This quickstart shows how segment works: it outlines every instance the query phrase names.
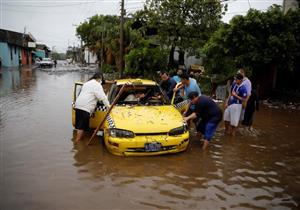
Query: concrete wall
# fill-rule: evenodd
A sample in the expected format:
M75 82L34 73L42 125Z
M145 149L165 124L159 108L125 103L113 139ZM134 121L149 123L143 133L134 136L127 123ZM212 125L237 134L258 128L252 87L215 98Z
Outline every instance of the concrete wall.
M184 63L186 68L189 69L191 65L196 64L202 65L203 63L203 59L196 58L196 56L189 56L187 52L186 52L184 56L184 60L185 58ZM179 60L179 55L177 47L174 53L174 60L178 60L177 61Z
M191 65L195 64L202 65L203 63L202 59L196 58L196 56L188 56L187 52L185 55L185 65L187 68L188 69L189 69Z
M0 42L0 55L3 67L15 67L19 66L19 60L21 57L21 48L17 46L12 45L2 42Z
M84 59L85 63L90 64L95 64L97 60L97 58L96 54L94 54L91 52L90 52L88 48L85 48L84 53Z
M22 48L24 49L21 50L22 54L22 65L31 65L32 63L32 58L31 51L27 49Z
M8 51L9 50L8 48L8 44L6 43L0 42L0 51L1 65L7 67L5 66L9 66L10 62L9 63L10 59Z
M295 10L299 8L299 2L296 0L284 0L283 3L283 9L285 15L289 9L294 10Z

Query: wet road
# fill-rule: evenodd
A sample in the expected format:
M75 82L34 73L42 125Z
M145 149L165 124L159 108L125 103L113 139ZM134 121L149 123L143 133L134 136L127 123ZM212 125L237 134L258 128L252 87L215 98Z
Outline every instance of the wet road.
M82 143L73 145L73 129L71 123L71 105L73 82L87 79L89 75L77 72L59 73L44 72L25 68L20 71L16 70L1 70L0 82L0 209L129 209L281 209L300 209L300 113L295 111L282 111L263 108L256 116L256 130L254 134L242 132L235 137L223 136L222 129L218 131L208 151L203 152L200 147L200 142L193 136L189 150L180 154L154 157L127 158L114 156L108 153L102 144L98 143L89 147Z

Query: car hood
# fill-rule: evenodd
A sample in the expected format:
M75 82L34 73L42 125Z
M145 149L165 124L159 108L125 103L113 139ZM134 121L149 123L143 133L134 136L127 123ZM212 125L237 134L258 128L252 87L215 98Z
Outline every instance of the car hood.
M111 112L110 116L116 128L121 129L128 130L132 131L136 133L158 133L167 132L174 128L179 127L183 125L183 118L178 110L174 106L168 105L170 106L124 106L126 107L118 106L114 107Z

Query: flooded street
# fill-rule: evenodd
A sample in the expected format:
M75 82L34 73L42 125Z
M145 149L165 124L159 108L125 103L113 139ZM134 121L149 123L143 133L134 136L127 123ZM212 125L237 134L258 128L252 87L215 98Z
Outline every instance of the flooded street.
M187 151L179 154L153 157L120 157L111 155L100 141L92 146L86 146L87 136L82 144L73 145L74 134L71 119L71 108L73 85L74 81L86 81L90 75L78 72L47 72L23 68L21 71L2 69L0 76L0 209L142 209L279 209L300 209L300 112L263 108L256 114L254 134L242 132L235 137L224 136L221 125L208 150L203 153L200 141L195 138L195 133L191 130L191 145Z

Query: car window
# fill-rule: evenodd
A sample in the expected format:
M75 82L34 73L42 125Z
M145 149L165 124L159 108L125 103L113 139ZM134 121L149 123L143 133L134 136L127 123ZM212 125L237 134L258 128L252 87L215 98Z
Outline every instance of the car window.
M158 85L129 85L127 86L126 86L117 103L119 105L149 105L153 106L158 105L163 105L170 104L170 102L166 95L163 93ZM122 86L118 86L117 89L116 93L113 98L115 98L117 94L120 90Z
M118 89L116 84L112 84L108 94L108 99L111 104L116 96L117 91Z
M74 97L74 100L76 100L80 93L83 85L81 84L76 84L75 86L75 90L74 95L75 93Z

